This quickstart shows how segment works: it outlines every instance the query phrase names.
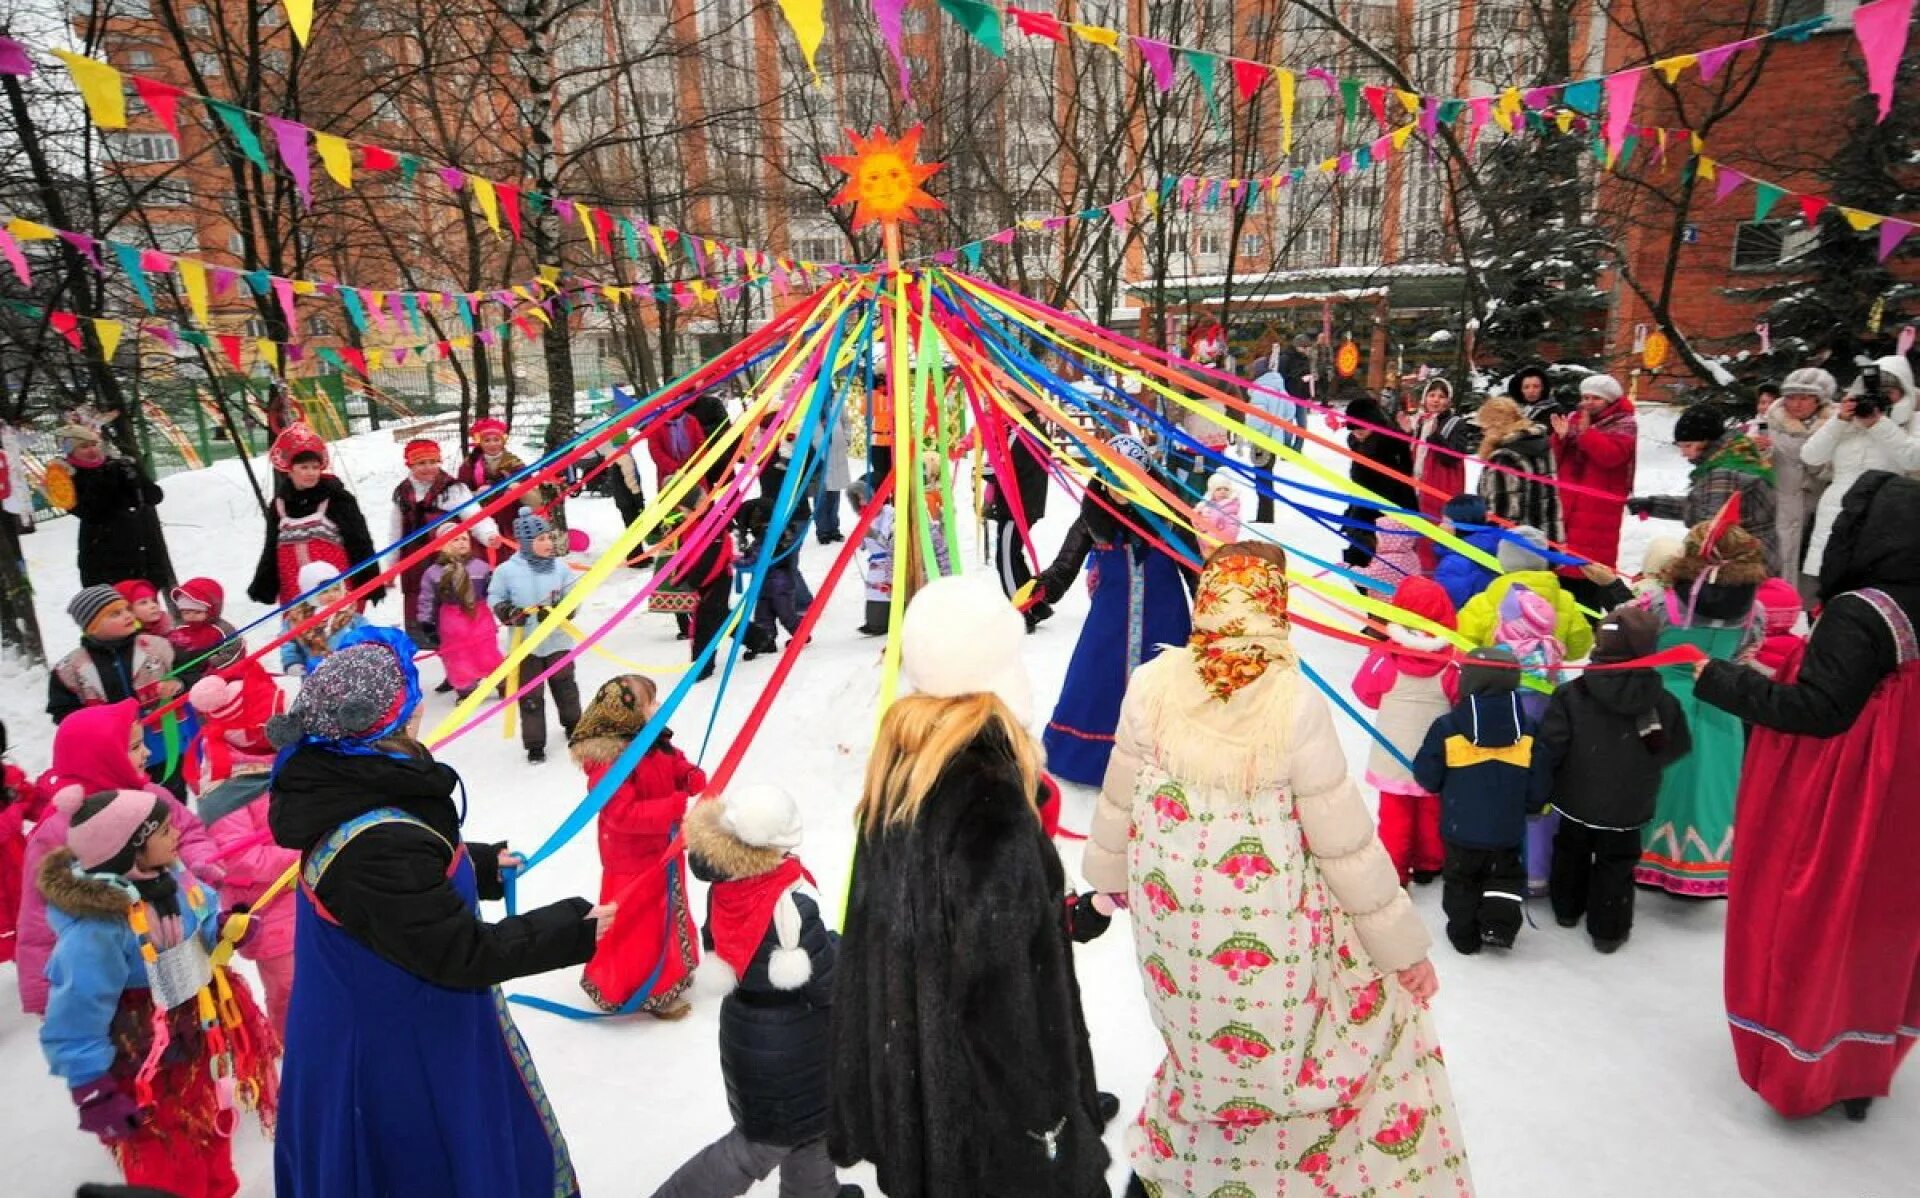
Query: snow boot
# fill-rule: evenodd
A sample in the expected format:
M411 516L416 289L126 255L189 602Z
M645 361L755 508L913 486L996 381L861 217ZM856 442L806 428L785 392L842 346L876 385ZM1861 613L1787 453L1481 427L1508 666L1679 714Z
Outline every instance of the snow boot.
M544 748L535 748L527 750L526 757L529 764L540 764L545 762L546 756Z
M1120 1111L1120 1102L1117 1096L1109 1092L1099 1091L1096 1097L1096 1107L1100 1122L1103 1127L1111 1123Z
M1873 1098L1855 1098L1843 1100L1840 1104L1848 1121L1856 1123L1864 1122L1867 1118Z
M1615 939L1607 939L1593 938L1593 947L1602 954L1613 954L1627 942L1628 936L1622 936Z

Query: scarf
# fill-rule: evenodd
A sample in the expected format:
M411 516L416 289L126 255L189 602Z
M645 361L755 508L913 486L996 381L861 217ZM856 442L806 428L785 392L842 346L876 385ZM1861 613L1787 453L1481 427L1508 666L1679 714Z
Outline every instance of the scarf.
M1726 470L1759 478L1771 484L1775 476L1769 457L1748 435L1736 433L1726 438L1693 469L1690 480L1697 480L1709 472L1718 469Z
M1188 643L1203 685L1214 698L1224 703L1238 690L1260 678L1273 662L1291 663L1295 657L1288 641L1289 623L1287 612L1288 585L1283 568L1251 554L1236 553L1216 557L1203 571L1193 609L1193 629Z
M644 728L648 719L646 705L650 697L642 697L648 680L636 675L623 675L604 682L574 726L568 738L571 745L598 738L618 738L630 740ZM671 732L663 728L655 748L671 747Z
M732 968L737 979L744 977L773 919L776 905L789 890L801 880L814 881L798 858L789 856L772 870L753 877L714 882L709 889L707 932L712 941L714 952Z

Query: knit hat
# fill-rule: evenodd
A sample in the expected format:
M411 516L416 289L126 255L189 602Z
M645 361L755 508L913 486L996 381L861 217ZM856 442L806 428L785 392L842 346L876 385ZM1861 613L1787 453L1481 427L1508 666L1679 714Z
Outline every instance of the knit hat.
M1831 374L1823 369L1810 367L1792 371L1781 384L1780 393L1783 398L1794 395L1813 395L1823 404L1832 402L1838 388L1836 381Z
M412 660L414 647L403 631L392 628L370 625L348 630L339 640L339 647L310 672L289 711L268 721L267 733L275 747L282 748L307 740L334 745L359 745L381 740L404 728L421 697L418 674Z
M82 868L88 871L123 874L134 868L137 853L155 833L167 824L171 814L165 799L147 791L127 789L102 791L87 795L76 785L60 790L53 798L56 808L71 818L66 841Z
M1603 664L1642 659L1656 652L1659 620L1650 608L1628 605L1609 613L1596 628L1591 661Z
M1457 615L1453 602L1444 588L1432 579L1424 577L1411 577L1402 581L1393 592L1391 605L1403 612L1423 618L1433 623L1449 629L1457 628Z
M901 630L901 667L904 678L915 691L940 698L980 693L993 693L1008 707L1017 722L1025 726L1034 715L1031 685L1022 655L1026 623L995 583L978 574L939 578L922 587L908 604Z
M1457 525L1464 524L1477 525L1486 523L1488 508L1485 499L1475 494L1461 493L1447 500L1443 507L1443 515L1445 519Z
M1793 585L1778 577L1772 577L1761 583L1755 594L1755 603L1761 610L1767 635L1791 635L1804 609L1799 594Z
M1549 569L1549 561L1545 555L1549 550L1548 539L1542 531L1534 527L1521 525L1505 531L1495 554L1503 574L1509 574L1524 571L1539 571Z
M130 604L145 599L158 599L158 590L153 584L143 579L129 579L112 584L114 590Z
M751 847L790 850L798 847L802 839L802 823L797 803L786 790L772 784L751 784L732 788L721 799L720 823L736 839Z
M429 439L418 438L407 441L403 451L404 460L408 468L423 460L439 460L442 456L442 450L438 443Z
M176 607L185 610L206 610L212 619L220 618L224 604L224 590L217 581L204 577L189 579L173 589L171 596Z
M71 600L67 607L68 614L85 634L89 631L96 620L113 606L127 602L124 596L111 585L98 584L81 589Z
M509 431L507 424L501 420L489 417L477 420L472 425L470 431L471 438L476 445L483 435L496 434L505 437Z
M1108 443L1108 447L1144 469L1151 467L1151 454L1145 445L1135 437L1123 434L1112 438Z
M1588 376L1582 380L1579 386L1579 393L1582 397L1593 396L1602 398L1611 403L1617 401L1623 397L1624 392L1619 382L1609 375L1597 373Z
M318 454L323 471L330 465L330 456L327 444L312 428L303 423L295 423L284 429L275 440L269 452L269 462L274 470L281 473L288 473L297 458L310 454Z
M532 557L532 543L539 536L552 532L554 527L552 522L532 507L523 507L513 521L514 536L519 546L519 553Z
M244 685L236 680L229 680L217 674L208 674L195 683L188 692L189 701L194 709L216 720L229 721L239 717L246 696Z
M336 567L329 563L318 561L310 561L301 566L297 576L296 585L300 594L307 594L324 589L339 580L340 575Z
M1517 657L1509 648L1497 645L1473 650L1462 663L1459 692L1462 696L1510 694L1518 689L1520 676Z
M1726 414L1716 405L1709 402L1700 402L1687 407L1676 420L1672 436L1674 442L1714 442L1724 433L1726 426Z

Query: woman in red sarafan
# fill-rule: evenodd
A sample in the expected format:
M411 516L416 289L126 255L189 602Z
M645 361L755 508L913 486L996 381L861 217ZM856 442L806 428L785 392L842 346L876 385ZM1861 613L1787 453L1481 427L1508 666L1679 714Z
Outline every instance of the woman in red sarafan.
M610 1013L646 1013L667 1020L683 1018L691 1008L685 997L699 959L697 937L687 902L685 850L666 858L693 795L706 788L706 775L672 745L670 732L664 729L598 816L598 841L603 870L601 902L617 902L625 917L609 931L584 973L581 984L595 1004ZM603 684L573 730L569 744L574 761L585 771L589 786L596 786L658 709L655 686L642 675L623 675Z
M1804 1117L1841 1103L1851 1119L1864 1119L1871 1099L1887 1095L1895 1071L1920 1034L1920 877L1912 868L1920 853L1920 777L1911 769L1905 744L1920 714L1920 483L1877 470L1864 475L1847 493L1824 558L1821 592L1826 604L1793 677L1779 682L1738 664L1713 660L1700 667L1696 695L1754 725L1736 808L1736 843L1726 934L1725 995L1742 1079L1785 1117Z

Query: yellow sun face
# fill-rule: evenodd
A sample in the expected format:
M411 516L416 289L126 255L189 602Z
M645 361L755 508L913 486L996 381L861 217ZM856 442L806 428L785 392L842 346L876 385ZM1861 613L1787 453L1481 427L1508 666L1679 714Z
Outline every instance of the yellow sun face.
M851 155L826 156L825 161L848 175L848 181L832 202L856 204L852 227L858 229L870 223L912 223L918 221L917 210L939 210L943 206L919 186L941 169L941 164L918 164L916 158L921 129L918 125L896 141L876 127L865 137L849 132L854 151Z

